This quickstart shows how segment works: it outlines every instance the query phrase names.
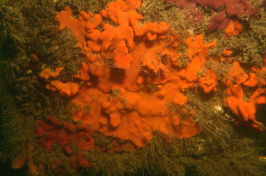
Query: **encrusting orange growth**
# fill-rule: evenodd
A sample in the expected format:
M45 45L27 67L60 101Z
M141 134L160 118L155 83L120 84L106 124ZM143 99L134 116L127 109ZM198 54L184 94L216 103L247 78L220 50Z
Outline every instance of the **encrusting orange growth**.
M137 9L141 6L141 0L119 0L115 2L111 2L98 15L81 11L78 20L71 17L72 9L68 6L54 18L60 23L59 29L68 28L79 41L79 46L84 53L87 62L82 62L81 67L75 77L74 82L63 83L59 80L47 80L47 89L58 91L61 95L71 97L73 121L80 122L94 131L98 131L106 135L125 140L129 140L138 147L144 146L153 136L154 132L158 131L170 137L189 138L199 133L201 129L199 123L193 120L194 113L187 113L184 106L187 102L187 97L184 91L189 88L200 87L205 94L216 90L217 78L213 70L207 69L199 79L199 74L204 71L203 67L208 59L208 51L210 47L216 47L216 41L209 43L204 43L202 34L188 37L185 41L189 62L186 68L179 68L178 60L181 54L177 53L180 39L169 31L169 25L163 22L157 23L148 22L139 27L139 20L143 19L142 15L137 13ZM262 74L263 69L253 69L254 73L246 74L238 62L234 62L230 69L225 83L229 97L226 99L228 107L239 117L235 123L248 125L261 131L259 124L255 119L256 105L265 103L265 91L260 88L252 95L249 102L243 101L243 90L235 83L253 87L262 84L257 75ZM79 148L86 151L92 146L85 140L80 140ZM241 26L236 22L233 29L240 32ZM230 56L232 52L224 49L223 55ZM73 154L66 145L65 150L67 154ZM187 114L186 118L182 118L183 113ZM84 166L91 166L85 162ZM102 25L102 20L106 21ZM107 21L112 21L112 25Z
M257 125L261 125L261 123L257 121L256 122L255 115L256 110L255 106L258 104L265 104L266 102L266 93L263 89L259 88L250 98L250 99L249 103L243 100L243 96L244 96L242 88L238 85L237 84L232 87L231 92L231 96L227 98L225 104L229 106L233 113L239 117L235 120L235 124L240 125L242 124L247 125L259 131L262 131L262 128Z
M84 53L86 62L82 62L79 70L74 77L73 82L63 82L59 80L54 80L64 68L57 68L55 72L45 68L39 75L47 82L46 89L59 92L63 96L71 97L73 122L82 124L78 126L69 123L61 124L59 120L52 118L47 119L48 123L42 120L38 122L38 128L39 144L51 151L51 144L56 143L62 147L67 155L73 155L72 150L66 145L72 142L77 142L80 149L86 151L93 147L92 131L99 131L105 135L114 137L123 140L129 140L138 147L143 147L152 139L154 132L158 131L169 137L188 138L198 134L202 130L199 124L194 118L194 110L189 113L185 108L188 98L184 90L191 88L200 87L205 94L216 90L217 80L214 70L203 68L208 58L209 47L216 47L216 41L208 43L203 43L203 34L188 37L185 41L187 48L188 65L184 68L179 68L179 58L178 47L180 40L169 28L168 24L163 22L157 23L148 22L139 27L139 20L144 18L136 11L141 5L141 0L119 0L111 2L98 14L87 13L83 11L79 13L79 18L75 19L71 16L72 10L68 5L65 10L56 15L55 19L59 24L59 29L68 28L77 39L79 46ZM224 101L232 111L238 117L235 122L238 126L244 124L261 131L260 124L255 118L256 106L266 103L266 92L259 85L265 85L265 80L261 79L265 73L265 68L252 68L254 73L246 74L238 62L234 62L225 80L226 92L228 96ZM226 30L226 35L237 35L243 28L239 21L233 21ZM73 159L74 165L88 168L92 165L86 160L81 152ZM257 88L248 102L243 100L244 94L241 86L247 86ZM233 51L223 50L224 57L230 56ZM56 134L66 129L60 140ZM46 131L51 134L51 138L45 136ZM185 114L187 118L182 118Z
M48 148L48 152L52 150L52 144L56 144L64 149L68 154L72 154L71 150L67 145L72 143L77 142L80 149L86 151L89 149L94 147L94 141L92 137L93 133L93 131L89 129L86 125L82 124L78 125L74 125L67 122L62 122L59 120L53 117L49 117L45 120L41 120L37 122L37 128L38 144L42 147Z
M59 91L62 96L71 96L76 94L79 90L79 85L76 83L71 82L63 83L63 82L56 80L51 81L48 85L47 83L46 87L47 89L55 91Z
M211 92L212 91L216 91L217 89L216 90L217 82L217 77L214 72L215 71L213 71L209 69L208 69L199 80L199 81L198 85L203 88L204 92L207 93Z
M185 105L187 101L187 97L185 96L181 93L175 93L173 97L172 103L175 105L180 105L181 106Z
M35 176L39 175L38 167L34 164L33 159L32 160L34 146L31 144L29 144L27 150L28 151L24 153L20 153L17 157L12 160L12 168L14 169L18 169L22 168L25 164L25 163L27 164L32 175Z
M72 11L69 5L65 9L65 11L60 12L55 18L56 21L60 21L59 31L65 28L66 27L71 30L73 35L79 40L79 45L80 47L85 49L87 45L86 42L86 36L85 36L87 31L92 31L102 22L102 18L101 15L98 14L94 16L92 13L88 13L88 14L83 11L80 14L80 15L79 19L73 19L75 18L71 17Z
M253 79L253 82L256 80L257 84L260 85L266 85L266 55L263 56L264 60L264 66L265 67L261 68L252 67L252 70L256 73L251 73L254 74L256 75L256 78L253 76L252 75L251 82ZM252 83L254 84L256 83L254 83Z
M224 94L231 95L223 103L228 106L234 114L238 116L234 124L241 125L246 125L251 127L259 131L264 131L261 127L261 123L255 120L256 105L266 104L266 90L261 87L261 86L265 85L266 65L266 58L265 61L265 67L259 68L252 67L252 71L256 73L250 72L248 76L237 61L233 62L233 66L230 69L227 75L227 80L226 78L225 84L227 87ZM249 87L258 88L257 89L250 98L249 102L243 101L244 93L240 86L245 86Z
M88 81L90 79L89 74L89 65L84 62L82 62L82 66L79 71L79 75L75 75L75 77L79 79L84 81Z
M198 79L197 74L201 71L201 67L205 64L208 52L208 49L213 46L214 47L216 47L216 41L212 42L208 44L204 44L203 41L203 34L201 34L194 37L188 37L185 42L188 48L187 53L187 55L190 61L186 69L181 73L183 78L187 80L189 82L193 82L197 80Z
M49 68L47 68L43 69L41 73L39 75L40 77L45 79L54 78L58 77L60 73L64 68L63 67L59 67L54 71L53 71Z
M238 20L231 20L228 25L228 26L225 31L227 37L233 35L237 35L242 32L243 28L244 28L242 23Z
M230 93L230 90L235 83L240 84L238 85L242 84L249 87L253 87L266 85L265 76L266 76L266 59L264 59L264 63L265 65L263 68L259 68L253 67L250 69L254 72L250 72L249 74L246 74L237 61L233 62L233 66L230 69L227 75L227 79L225 81L225 85L229 88L226 90L226 94L230 95L231 94L227 92L229 91Z
M236 83L239 84L243 84L249 77L244 71L241 67L239 63L240 62L235 61L234 63L233 61L233 66L230 68L225 81L225 86L226 84L227 88L225 91L226 94L229 95L231 94L231 90L232 86Z
M71 17L72 11L69 6L63 11L58 14L54 19L60 23L59 29L68 28L79 41L79 45L84 52L87 63L82 63L79 72L75 77L86 82L90 81L88 85L78 88L77 83L63 83L59 81L50 81L46 88L59 91L62 95L73 96L71 100L73 107L72 113L74 122L81 121L84 125L89 125L92 130L100 131L106 135L115 137L120 139L132 141L138 147L144 146L152 138L155 131L159 131L165 135L179 137L177 138L191 137L199 133L201 129L199 123L193 120L193 114L188 114L188 118L183 118L178 110L174 115L167 105L171 104L178 109L183 109L187 101L187 97L183 92L188 88L198 84L204 88L205 92L216 91L216 76L211 70L206 72L203 76L202 80L198 80L197 74L201 71L208 57L208 49L213 46L217 46L215 41L208 44L203 43L203 34L189 37L185 42L188 48L187 55L189 59L189 65L185 68L178 68L178 60L181 54L177 53L178 46L180 41L178 37L169 33L169 25L163 22L157 23L148 22L139 27L139 20L143 19L142 15L138 14L137 11L141 4L141 0L117 0L119 1L109 3L107 7L98 14L81 12L79 18L75 19ZM107 23L101 24L102 19L108 19L112 21L114 25ZM210 81L203 80L204 78L212 80ZM93 79L89 80L91 75L93 75ZM152 91L147 90L149 86Z
M132 60L131 56L128 54L130 50L132 50L135 45L133 41L134 35L141 36L145 35L149 40L153 40L157 39L157 36L165 34L168 30L169 26L165 22L157 23L152 23L150 22L138 28L138 21L144 17L137 13L136 9L140 7L142 1L129 1L131 0L124 1L120 0L118 1L109 3L107 8L101 11L101 13L94 16L90 13L81 12L79 19L73 19L71 16L72 11L68 5L64 11L60 12L54 19L60 23L60 30L66 27L70 29L75 36L79 39L80 46L84 51L89 52L87 58L91 58L92 54L90 52L102 52L102 58L108 59L112 57L116 67L128 69ZM102 18L108 18L118 26L115 27L107 23L103 25L104 32L100 32L96 27L101 24ZM91 20L89 19L94 18Z
M227 56L231 56L232 52L233 51L224 49L222 53L223 55Z
M55 72L51 71L50 68L46 68L42 70L42 71L39 75L40 77L45 79L47 83L45 88L53 91L57 91L63 96L72 96L76 94L79 90L79 85L76 83L72 82L68 82L64 83L58 80L47 80L50 78L54 78L58 77L60 73L64 68L62 67L60 67L56 68ZM83 63L82 67L80 70L80 75L77 75L76 77L82 80L89 80L89 76L87 72L88 70L88 65L85 64L87 63Z
M256 76L255 73L249 73L249 79L243 83L244 85L250 87L254 87L258 85L258 81Z

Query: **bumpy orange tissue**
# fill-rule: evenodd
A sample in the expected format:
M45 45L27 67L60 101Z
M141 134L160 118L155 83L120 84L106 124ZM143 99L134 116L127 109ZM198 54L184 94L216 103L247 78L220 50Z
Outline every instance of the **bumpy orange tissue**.
M204 92L207 93L211 92L212 91L216 91L217 89L216 90L217 82L217 77L214 71L208 69L199 80L199 81L198 85L203 88Z
M39 75L40 77L45 79L54 78L58 77L60 73L64 68L62 67L57 67L55 71L53 71L49 68L47 68L43 69L41 73Z
M56 80L55 80L53 81L52 81L48 84L46 86L47 89L55 91L59 91L62 96L71 96L76 94L79 90L79 85L76 83L70 82L64 83L60 81Z
M188 49L187 54L189 58L189 65L185 68L178 68L180 53L178 53L178 46L180 41L178 36L171 34L168 23L163 22L157 23L149 22L139 26L139 20L144 18L137 11L141 4L141 0L119 0L115 2L111 2L98 14L81 12L78 20L71 17L71 9L68 7L57 15L56 18L60 25L60 30L64 27L69 28L79 41L80 46L88 63L82 63L79 72L75 77L83 81L90 81L90 86L84 86L67 95L74 95L71 100L73 107L72 113L74 122L82 121L82 123L90 126L92 130L99 131L108 136L112 136L124 140L129 140L137 146L142 148L153 136L154 132L158 131L166 135L180 138L187 137L191 137L199 133L201 129L199 123L193 120L193 114L188 115L190 119L183 119L178 111L173 115L171 110L169 104L177 108L183 108L187 101L187 97L184 92L187 88L191 88L199 82L197 75L201 70L208 58L208 51L210 47L216 46L216 42L212 42L206 45L203 41L203 34L189 37L185 42ZM201 81L208 91L214 91L216 86L214 77L210 72L206 76L212 78L211 83L207 81ZM60 88L61 84L57 82L59 86L50 88L63 93ZM104 24L101 24L99 14L102 19L107 19ZM80 148L86 148L86 145L81 145ZM93 19L97 21L92 24ZM108 20L113 22L108 24Z
M238 85L234 85L231 90L231 96L226 99L226 103L234 114L238 116L238 120L237 118L235 122L237 124L244 124L250 126L255 129L261 131L263 129L257 126L262 124L255 119L255 114L256 110L255 105L259 103L264 103L265 101L265 91L264 93L259 89L260 92L255 92L251 97L249 102L244 101L243 98L244 94L242 88Z
M231 20L228 25L228 26L225 31L227 37L233 35L237 35L242 32L243 28L244 28L242 23L238 20Z

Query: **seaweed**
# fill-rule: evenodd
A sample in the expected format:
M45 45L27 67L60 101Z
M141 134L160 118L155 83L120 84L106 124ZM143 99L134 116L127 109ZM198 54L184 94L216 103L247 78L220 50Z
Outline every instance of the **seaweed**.
M79 12L82 11L88 12L89 11L94 13L98 13L110 2L115 1L113 0L89 0L91 1L83 0L75 0L71 1L67 0L62 0L57 2L56 1L57 10L60 11L64 9L67 5L71 6L72 10L73 10L73 14L74 16L78 16Z
M139 173L138 170L141 163L140 163L139 159L135 153L137 153L135 151L131 152L121 153L117 153L110 155L111 154L101 152L96 150L93 150L89 152L84 154L84 156L87 160L92 162L94 166L94 167L86 172L95 175L133 175L137 173Z
M105 151L103 150L110 150L112 147L112 143L114 139L112 137L108 137L103 134L98 132L94 132L93 136L95 145L101 148L104 148L101 150Z
M250 27L253 32L253 37L258 41L259 45L258 44L259 50L260 51L264 54L265 52L266 46L265 42L266 44L266 13L264 9L262 8L259 9L259 14L255 16L253 20L251 21L250 26Z

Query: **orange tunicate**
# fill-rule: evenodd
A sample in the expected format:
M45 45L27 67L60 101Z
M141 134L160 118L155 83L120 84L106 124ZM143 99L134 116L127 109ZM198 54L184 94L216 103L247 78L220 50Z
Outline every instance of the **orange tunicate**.
M117 112L113 112L115 113L111 113L110 116L110 125L113 127L117 127L121 124L120 123L121 114Z
M63 83L63 82L56 80L51 81L48 85L47 83L46 87L47 89L55 91L59 91L62 96L71 96L76 94L79 90L79 85L76 83L71 82Z
M258 85L258 81L256 76L255 73L249 73L249 79L243 83L244 85L250 87L254 87Z
M93 166L84 158L84 157L82 153L81 154L77 154L76 159L77 157L77 162L79 166L85 168L89 168Z
M88 39L87 42L87 46L89 47L84 48L84 51L87 52L100 52L101 50L101 43L99 41L100 36L101 32L100 30L96 29L95 30L91 32L86 34L86 38Z
M104 30L101 35L100 38L103 43L102 45L104 50L103 57L109 57L110 51L111 50L113 51L112 56L114 59L115 66L119 68L128 69L132 60L132 59L128 53L134 46L133 37L134 37L133 30L129 23L133 21L137 24L138 20L143 17L136 12L136 8L140 7L141 2L140 0L134 1L126 0L128 1L121 1L113 2L109 3L107 8L101 11L102 16L111 20L118 26L115 29L112 25L106 24L104 26Z
M157 39L158 35L162 35L166 33L169 29L169 25L163 22L157 23L153 23L149 22L140 27L139 26L138 21L143 18L136 10L141 4L141 0L129 0L123 1L119 0L119 1L109 3L105 9L101 11L101 15L99 14L93 15L90 11L87 15L84 11L80 13L79 19L75 19L71 17L72 11L68 5L65 10L56 15L55 20L59 22L60 25L59 28L61 30L66 27L69 28L79 41L80 47L86 52L101 52L103 59L113 58L114 66L120 68L125 69L129 69L132 58L129 54L130 50L134 49L134 33L138 36L142 36L146 34L148 40L152 41ZM107 18L114 22L117 26L115 27L107 23L103 25L104 30L101 32L95 28L102 22L102 17ZM91 62L91 54L86 56Z
M131 10L137 10L141 5L141 1L139 0L126 0L125 2L127 6L128 9Z
M85 125L89 125L91 129L116 138L124 140L129 140L134 144L139 147L145 146L148 141L153 137L154 132L158 131L171 137L184 138L191 137L199 133L201 129L199 123L193 120L193 115L189 113L191 120L180 118L185 110L184 106L187 102L187 96L184 95L184 91L188 88L194 87L198 81L197 75L201 70L208 58L208 51L210 47L216 46L216 42L212 42L208 44L203 43L203 34L189 37L185 42L188 48L187 53L189 60L188 66L184 68L177 67L181 54L177 52L180 41L177 35L172 34L169 30L169 25L164 22L157 23L149 22L139 26L139 20L143 18L136 10L141 4L141 0L117 0L119 1L109 3L100 13L103 19L107 19L101 28L95 30L95 25L86 22L94 16L90 13L81 12L79 20L69 18L69 9L59 13L57 19L61 26L71 25L80 27L79 29L71 28L72 32L83 46L82 49L89 64L83 64L79 72L81 76L89 72L90 77L90 86L83 86L78 91L71 99L73 106L72 114L74 123L80 121ZM182 108L182 112L176 112L173 116L171 107ZM81 145L81 149L87 146ZM112 24L108 23L111 19Z
M79 79L84 81L88 81L90 79L89 74L89 68L88 64L87 64L84 62L82 62L82 66L79 71L79 75L75 75L75 77Z
M95 16L91 13L86 14L84 11L80 12L80 14L79 19L74 19L71 15L73 11L71 10L70 6L66 6L65 10L60 12L60 13L55 16L55 21L59 22L60 26L59 25L59 30L61 30L65 28L67 28L71 30L73 35L79 40L79 47L85 49L87 48L86 37L86 32L94 32L95 28L102 22L102 18L100 14L95 15Z
M262 104L266 104L266 93L265 89L261 88L258 88L253 94L250 98L250 102L254 104L257 104L261 105Z
M191 119L187 119L182 121L182 126L181 124L178 130L177 128L177 132L176 132L180 138L188 138L194 135L195 134L197 134L200 128L199 125L200 124L194 123L193 122Z
M82 150L85 151L87 151L92 148L94 147L93 144L94 143L93 139L85 139L87 140L83 139L78 143L78 147Z
M66 147L65 145L64 150L68 155L70 155L74 152L67 146Z
M41 120L37 122L37 131L38 141L37 141L40 146L46 148L50 151L52 150L52 144L56 144L64 149L67 154L72 154L72 150L68 147L68 144L74 143L78 143L79 147L83 150L87 151L89 149L94 147L94 141L92 137L93 133L94 132L87 127L89 126L79 125L74 125L67 122L62 122L59 120L53 117L49 117L45 120ZM57 121L60 123L55 123L53 122ZM57 135L60 134L62 135Z
M39 167L38 167L34 164L33 159L29 159L31 160L28 160L27 164L29 168L32 175L34 176L38 176L40 174L38 170L39 170Z
M203 41L203 34L199 34L201 35L197 35L194 37L191 36L186 39L185 44L186 44L188 48L187 53L188 58L191 60L192 60L194 56L198 55L202 60L206 58L208 53L208 49L213 46L214 47L216 47L216 41L214 41L208 44L204 44Z
M14 160L13 158L12 164L12 168L14 169L18 169L23 167L26 161L26 159L21 156L17 156Z
M169 26L168 24L164 22L156 23L149 22L145 24L138 28L138 26L136 22L135 23L131 23L132 26L134 31L137 36L143 36L145 33L146 35L153 34L164 34L169 30Z
M95 55L91 52L89 52L85 54L85 56L86 60L90 62L94 62L96 59Z
M140 85L142 84L144 80L143 81L143 76L138 76L136 80L136 82L139 86Z
M199 87L202 87L205 93L208 93L212 91L216 91L217 89L216 90L217 81L217 77L214 71L213 71L209 69L208 69L199 80L199 84L198 82Z
M178 116L173 116L172 118L172 122L174 126L176 126L180 125L180 120Z
M33 159L32 159L34 146L31 144L29 144L27 149L26 152L19 155L15 158L12 161L12 168L15 169L19 169L23 167L26 162L28 166L32 175L35 176L39 175L38 169L36 165L33 163Z
M150 51L146 53L142 60L142 66L143 66L149 70L150 70L156 74L161 74L158 72L161 72L164 76L168 70L162 61L161 61L164 56L160 55L161 48L160 50L159 46L158 48L154 47L155 48L149 48Z
M231 90L232 86L236 83L238 84L242 84L247 81L247 80L249 77L244 71L241 67L239 63L240 62L235 61L234 60L233 65L229 70L229 71L225 80L225 85L227 86L227 90L226 88L225 92L228 96L229 95L231 94Z
M192 121L184 122L182 119L182 123L178 124L177 123L173 124L172 118L168 112L167 102L175 101L175 105L183 106L186 102L186 97L181 93L176 93L180 90L172 81L164 85L162 90L159 91L165 90L166 94L162 97L155 96L149 93L141 91L137 92L131 92L120 88L120 92L113 90L118 93L111 97L107 94L102 92L96 88L91 87L83 90L72 100L73 105L83 107L89 104L91 107L90 113L85 113L82 109L78 111L73 112L73 121L78 121L80 120L84 123L90 125L91 129L99 131L109 136L113 136L123 140L129 139L138 147L144 146L153 136L153 131L159 131L167 135L174 135L180 138L185 137L190 137L200 132L200 125ZM172 94L175 93L176 95L174 100ZM102 115L102 109L106 113ZM175 125L181 128L174 128ZM101 108L98 104L102 104Z
M60 73L64 68L62 67L57 67L55 71L53 71L49 68L47 68L43 69L41 73L39 75L40 77L45 79L54 78L58 77Z
M245 82L248 78L248 76L241 67L239 63L240 62L235 61L233 64L233 65L230 69L228 74L229 78L227 79L233 82L237 82L235 83L241 84Z
M222 53L223 55L227 56L231 56L232 52L233 51L224 49Z
M256 79L259 85L266 85L266 55L263 56L264 60L264 67L262 68L258 68L254 67L250 68L256 73Z
M153 34L149 32L147 34L147 38L152 41L156 39L157 37L157 35L155 34Z
M236 124L242 124L247 125L257 130L262 131L262 130L258 125L262 124L256 120L255 117L255 111L256 113L255 105L257 104L256 100L257 101L261 103L260 97L261 98L262 96L265 100L265 95L262 94L262 92L256 92L251 96L250 101L251 102L247 102L243 100L243 96L244 96L242 88L238 85L237 84L233 86L231 90L231 96L226 99L227 104L233 113L239 117L236 120Z
M187 101L187 97L185 96L181 93L175 93L173 99L173 103L174 105L178 105L183 106Z
M228 26L225 31L227 37L233 35L237 35L242 32L243 28L244 28L242 23L238 20L231 20L228 25Z
M189 63L186 69L181 72L181 76L189 82L192 82L197 81L198 78L197 73L201 71L201 67L205 65L206 59L208 55L208 49L211 47L216 47L216 41L214 41L208 44L204 44L203 41L203 34L199 34L201 35L197 35L194 37L188 37L185 42L187 46L188 50L187 51L187 56L189 59Z

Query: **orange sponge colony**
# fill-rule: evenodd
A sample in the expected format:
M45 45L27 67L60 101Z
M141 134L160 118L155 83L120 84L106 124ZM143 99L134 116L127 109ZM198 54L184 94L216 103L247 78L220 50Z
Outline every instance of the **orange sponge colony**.
M46 88L54 91L59 91L62 96L70 96L74 95L78 92L79 88L79 85L75 83L71 82L63 83L61 81L55 80L53 81L51 81L48 85L47 83Z
M204 92L207 93L211 92L212 91L216 91L217 89L216 90L217 82L217 77L214 71L213 71L209 69L205 74L204 72L204 74L199 80L199 81L198 85L203 88Z
M186 41L190 61L188 67L183 69L177 68L178 64L178 60L181 54L177 53L179 38L169 33L169 25L163 22L159 23L155 23L149 22L139 27L139 21L144 17L136 12L141 4L141 0L117 0L119 1L109 3L107 7L98 14L81 12L79 18L75 19L71 17L72 10L68 7L54 18L60 25L59 29L67 28L71 30L73 35L79 40L79 46L84 52L87 63L83 62L79 71L75 77L83 81L87 82L86 86L79 88L70 86L70 83L61 84L57 81L53 81L49 82L47 88L53 90L59 91L62 95L74 96L71 101L74 107L72 111L74 121L79 121L90 126L92 130L100 131L106 135L116 137L120 139L132 141L137 146L143 146L152 138L155 131L159 131L165 135L174 136L181 138L186 137L192 137L200 132L200 127L198 123L193 120L193 114L188 115L189 118L183 119L177 111L175 115L170 113L168 104L181 108L186 104L187 98L183 93L187 88L192 87L194 83L198 83L197 75L201 70L207 58L208 48L215 45L216 41L209 44L204 44L202 39L204 35L191 36ZM210 71L204 76L213 78L211 82L200 81L207 93L216 89L216 78L214 73ZM103 24L100 23L106 19L111 20L114 25L109 24L108 21ZM150 87L153 91L148 91L146 87ZM93 79L89 78L93 75Z
M159 23L148 23L142 26L143 27L138 27L138 21L143 18L136 10L141 4L141 0L134 1L130 0L124 1L120 0L118 1L109 3L107 9L102 10L100 14L93 15L92 13L85 13L84 11L80 12L80 16L79 19L73 19L71 16L72 11L68 5L64 11L60 12L54 19L60 23L60 30L66 27L70 29L75 36L79 39L79 45L84 51L88 52L86 57L90 58L92 54L91 52L101 52L102 56L101 55L102 59L108 59L112 58L114 62L114 66L119 68L128 69L133 58L129 55L129 51L132 50L135 44L133 41L134 35L133 30L137 36L141 36L145 35L150 40L154 40L158 37L156 36L165 34L168 30L168 25L162 22L158 24ZM107 23L103 25L104 31L100 32L97 28L102 22L102 18L108 18L118 26L115 27Z
M185 42L188 48L187 53L187 55L190 61L186 69L183 73L182 77L183 77L189 82L197 81L198 77L197 74L201 71L201 67L203 67L206 61L208 50L211 47L216 47L216 41L212 42L208 44L204 44L203 41L203 34L192 37L187 38Z
M71 82L63 83L57 80L48 81L47 88L56 91L65 96L71 96L73 120L90 126L91 130L99 131L108 136L112 136L120 139L132 141L138 147L144 146L153 136L154 132L158 131L168 136L174 136L178 138L191 137L199 133L201 129L199 123L193 120L193 114L188 112L186 118L181 118L185 110L184 106L187 102L187 97L184 91L189 88L200 86L205 93L216 91L217 83L217 77L213 70L205 70L200 79L198 74L203 72L203 68L208 57L208 51L210 47L216 47L216 41L209 43L204 43L202 34L188 37L185 41L187 48L187 56L190 60L186 68L178 68L180 53L178 53L179 38L169 32L169 25L163 22L159 23L148 22L139 27L139 22L143 17L136 11L141 5L141 0L119 0L109 3L107 7L98 14L80 12L79 19L71 18L72 9L68 6L54 18L60 24L59 29L68 28L79 41L79 46L82 50L87 61L82 63L79 71L74 77L83 84ZM236 115L243 116L243 122L251 121L253 125L260 124L254 119L255 105L263 102L264 93L258 94L249 104L243 100L243 94L241 88L234 86L235 82L227 78L226 83L231 96L227 98L228 105ZM249 79L237 62L228 73L230 77L235 79L240 85ZM177 109L173 115L168 105Z
M229 107L234 114L238 117L235 122L238 125L247 125L259 131L264 131L261 127L261 123L255 119L256 107L262 104L266 104L266 89L261 87L265 85L266 65L266 59L264 59L265 65L263 68L257 68L253 67L252 70L256 73L250 72L249 75L244 72L239 63L235 61L229 71L227 80L225 84L227 88L224 93L231 96L226 99L225 104ZM248 87L252 87L257 89L250 98L249 102L243 101L244 93L240 85Z
M39 76L42 78L47 79L51 78L55 78L59 76L60 72L64 69L63 67L59 67L54 71L53 71L49 68L47 68L43 69Z
M237 35L242 32L243 28L244 28L242 23L238 20L231 20L228 25L228 26L225 31L227 37L233 35Z
M256 110L255 108L256 104L265 104L266 102L266 93L263 89L258 89L251 97L249 102L244 101L243 98L243 91L241 87L237 85L232 86L232 91L231 96L226 99L227 102L226 102L234 114L238 116L238 120L237 118L235 122L237 125L245 124L244 125L252 126L251 127L257 130L262 131L262 128L260 127L261 123L257 121L256 122L255 115Z

